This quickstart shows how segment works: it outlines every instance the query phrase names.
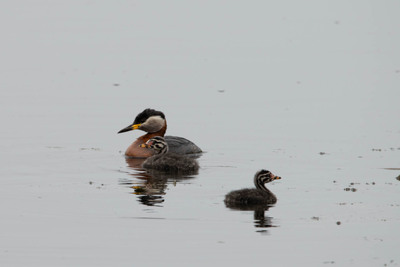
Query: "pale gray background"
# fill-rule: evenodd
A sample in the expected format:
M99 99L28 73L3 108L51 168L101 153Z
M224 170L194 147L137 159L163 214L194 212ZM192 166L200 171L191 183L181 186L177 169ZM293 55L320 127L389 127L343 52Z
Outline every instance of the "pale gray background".
M1 168L0 189L0 264L6 266L155 266L222 265L317 266L334 264L338 266L366 266L399 265L399 182L394 178L400 174L400 50L400 1L60 1L4 1L0 3L1 54L0 63ZM122 154L126 147L142 133L135 132L117 135L117 131L131 123L136 115L148 106L164 111L169 124L168 133L188 137L208 152L198 160L202 167L198 176L182 181L169 181L163 203L158 208L141 205L126 183L144 183L137 178L138 171L127 166ZM223 196L231 190L251 186L253 173L260 168L267 168L284 178L270 187L280 200L267 213L275 227L263 232L254 227L253 213L228 210L223 203ZM350 186L358 190L354 192L342 190Z

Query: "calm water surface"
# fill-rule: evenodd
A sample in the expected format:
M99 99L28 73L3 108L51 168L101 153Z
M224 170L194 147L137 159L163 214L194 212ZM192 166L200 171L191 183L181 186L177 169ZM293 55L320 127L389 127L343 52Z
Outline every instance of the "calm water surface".
M400 70L399 60L400 34L397 2L382 4L378 1L299 4L295 2L277 5L203 2L199 4L175 2L77 2L54 3L46 1L18 3L4 1L0 16L4 53L0 65L1 84L0 113L1 118L0 239L0 266L191 266L195 265L304 266L399 266L400 210L399 194L400 156L399 100ZM140 168L140 161L126 160L123 155L127 146L142 133L137 131L117 135L117 131L131 122L138 113L149 106L166 113L169 134L183 136L193 141L206 152L198 159L202 169L196 175L181 177L150 174ZM223 199L229 191L252 186L253 174L263 167L284 178L267 186L279 199L275 205L264 210L233 210L224 206Z

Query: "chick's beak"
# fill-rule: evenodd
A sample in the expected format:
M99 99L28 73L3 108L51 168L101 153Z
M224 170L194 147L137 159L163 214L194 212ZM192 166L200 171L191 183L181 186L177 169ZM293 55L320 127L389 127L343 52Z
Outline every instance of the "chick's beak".
M152 140L149 140L145 143L138 146L140 147L147 148L151 148L150 147L154 142Z
M272 180L276 180L283 179L279 176L277 176L271 173Z
M118 134L120 133L127 132L133 130L140 129L138 128L142 125L140 124L132 124L122 129L118 132Z

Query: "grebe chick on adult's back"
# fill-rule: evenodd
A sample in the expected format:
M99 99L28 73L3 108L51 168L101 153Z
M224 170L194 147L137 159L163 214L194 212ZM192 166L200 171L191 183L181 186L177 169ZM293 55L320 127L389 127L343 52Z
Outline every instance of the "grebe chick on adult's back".
M224 201L227 207L232 207L249 206L275 204L277 200L276 196L272 192L266 188L265 184L275 180L281 179L282 177L276 176L269 171L264 169L257 172L254 177L254 183L257 188L249 189L244 189L233 191L227 194Z
M187 174L191 173L195 173L199 170L199 166L196 160L183 155L179 155L174 153L169 153L168 145L164 138L160 136L158 136L150 139L144 144L140 146L154 151L154 155L146 159L143 163L142 167L147 169L151 169L161 171L168 173Z
M157 136L164 136L167 128L166 118L163 112L152 109L146 109L138 114L132 124L122 129L117 133L121 133L133 130L142 130L148 133L144 134L146 135L141 136L128 147L125 153L127 157L143 158L147 158L153 155L151 151L145 148L141 147L141 145L146 143L150 138ZM165 139L169 146L169 151L178 154L197 154L203 152L200 148L192 142L182 137L172 136L165 136Z

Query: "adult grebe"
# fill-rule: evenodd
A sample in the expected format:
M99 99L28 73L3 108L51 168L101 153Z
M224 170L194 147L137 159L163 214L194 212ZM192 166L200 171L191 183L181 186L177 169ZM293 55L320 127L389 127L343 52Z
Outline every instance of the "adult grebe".
M142 166L143 168L155 170L164 172L169 173L186 174L195 173L199 170L199 166L196 160L183 155L180 155L168 152L168 145L164 138L160 136L158 136L150 139L144 144L141 145L141 147L145 147L150 149L154 151L154 155L148 158L144 161Z
M148 108L142 112L137 115L133 123L118 132L121 133L129 131L138 129L147 132L145 135L141 136L128 147L125 153L125 155L129 157L142 158L146 158L152 156L153 154L151 150L141 147L141 145L146 143L150 138L157 136L164 136L167 128L167 125L164 113ZM192 154L201 153L202 151L199 147L192 142L182 137L172 136L165 136L165 139L169 146L169 151L178 154Z
M254 177L254 183L257 188L249 189L244 189L233 191L227 194L224 201L227 207L241 207L274 204L277 202L277 198L271 191L266 188L265 184L274 180L282 179L280 178L282 177L276 176L269 171L264 169L257 172Z

